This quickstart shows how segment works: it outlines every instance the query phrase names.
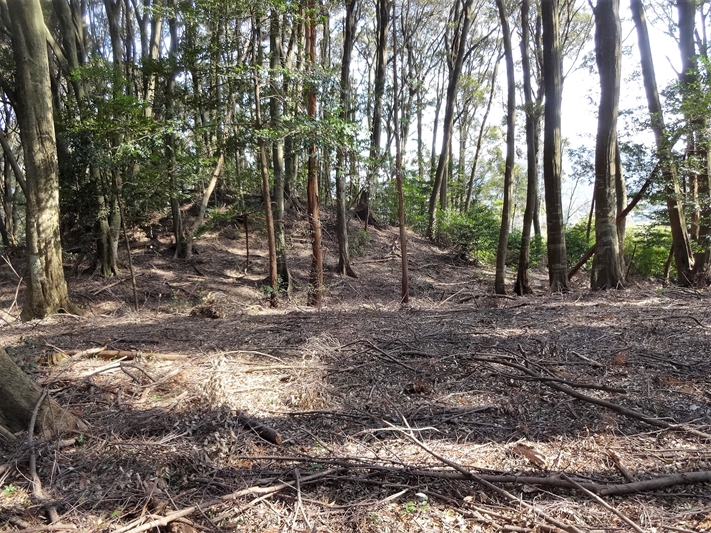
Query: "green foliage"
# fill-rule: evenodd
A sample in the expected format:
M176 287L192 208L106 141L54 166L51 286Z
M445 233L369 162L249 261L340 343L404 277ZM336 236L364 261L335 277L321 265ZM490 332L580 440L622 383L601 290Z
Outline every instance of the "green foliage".
M500 228L500 218L494 209L478 203L465 215L453 210L438 211L435 229L438 243L443 246L453 247L461 254L470 259L480 261L484 263L491 263L495 260Z
M359 257L366 254L370 247L370 235L364 229L360 228L358 230L349 234L349 252L352 257Z
M594 225L591 229L589 239L587 236L587 220L582 220L572 226L567 227L565 237L566 241L566 255L568 268L574 266L583 256L586 252L594 243ZM592 264L591 259L582 268L589 268Z
M507 266L514 267L518 266L522 236L521 230L516 228L512 230L509 234L506 263ZM539 235L535 235L531 237L529 249L529 267L535 267L541 263L545 257L546 253L546 246L543 237Z
M668 257L672 242L671 231L666 226L652 225L643 225L627 229L624 246L626 263L631 262L630 275L636 276L655 277L663 276L665 263Z

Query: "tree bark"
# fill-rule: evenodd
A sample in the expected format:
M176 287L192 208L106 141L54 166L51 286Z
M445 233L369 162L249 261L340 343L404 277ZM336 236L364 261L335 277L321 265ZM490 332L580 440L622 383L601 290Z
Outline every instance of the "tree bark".
M375 73L373 99L373 112L371 126L370 147L366 188L362 196L361 204L365 205L366 219L365 224L367 229L371 209L372 197L377 185L377 177L381 162L380 146L381 142L382 118L383 99L385 91L385 84L387 64L387 47L389 22L389 11L388 0L376 0L376 30Z
M284 142L280 134L272 143L272 165L274 177L274 195L276 210L276 218L274 222L277 269L278 276L280 280L280 289L284 289L289 294L291 290L291 278L288 266L286 247L284 184ZM280 132L282 125L282 105L279 98L279 83L278 72L282 65L283 50L282 45L282 35L279 10L273 8L270 17L270 71L272 95L269 102L271 126L275 132Z
M507 101L506 156L502 213L497 255L495 278L495 294L506 294L505 278L508 243L512 215L513 173L515 161L515 91L514 62L508 18L504 4L504 0L496 0L502 29L507 76Z
M397 53L397 36L395 20L396 20L395 2L393 2L393 30L392 34L393 38L393 120L396 149L396 187L398 202L398 217L401 252L401 303L408 303L409 297L408 261L407 248L407 235L405 223L404 206L403 181L402 176L402 150L399 125L398 86Z
M444 114L442 147L434 179L429 203L427 237L434 237L434 225L437 207L437 202L448 165L454 117L454 107L466 49L468 35L471 24L471 9L473 0L458 0L454 10L452 23L455 25L452 40L451 50L448 51L449 56L447 60L449 72Z
M657 147L658 156L661 164L665 195L673 242L672 249L677 272L679 286L690 286L692 278L693 257L685 220L680 188L672 155L672 147L665 128L663 114L657 88L653 59L643 6L641 0L631 0L632 16L637 30L641 64L647 103Z
M261 30L255 16L253 20L253 73L255 104L255 127L258 137L260 171L262 180L262 189L269 255L269 281L271 289L270 296L271 307L277 307L278 303L279 290L277 256L274 223L272 212L269 178L269 172L266 151L266 142L262 131L261 101L259 71L261 66L257 59L258 54L257 50L260 46L260 40Z
M350 264L349 247L347 227L345 172L346 148L342 143L337 147L336 184L336 209L337 213L336 230L339 250L339 254L337 270L340 275L346 275L352 277L357 277ZM344 22L344 30L343 55L341 65L340 94L341 114L340 118L345 123L350 119L350 72L351 58L354 42L354 37L356 21L356 0L349 0L346 4L346 14Z
M8 0L8 9L13 13L12 44L16 65L16 95L18 106L16 110L21 131L26 173L26 240L28 264L27 288L21 316L23 320L44 317L61 309L73 313L78 313L79 309L70 302L63 270L59 220L58 166L45 32L46 28L39 0Z
M592 289L613 289L622 288L624 275L620 263L617 227L615 223L617 205L615 199L616 154L617 150L617 122L621 74L621 32L619 14L619 0L599 0L594 10L596 25L596 57L600 79L600 101L598 115L598 128L596 140L595 173L595 230L597 250L592 285Z
M551 291L567 291L568 287L566 256L565 231L562 203L562 179L561 174L562 158L561 115L562 81L562 68L558 13L559 9L559 0L544 0L542 4L542 16L545 102L544 151L544 178L548 247L548 262L550 287Z
M532 91L530 61L529 54L529 22L530 0L522 0L521 7L521 25L522 31L521 42L523 89L525 104L526 120L525 129L527 149L527 188L526 205L524 215L516 283L514 287L514 293L520 296L534 292L530 286L529 275L531 230L538 189L537 139L535 137L535 115L537 111L534 106Z
M42 389L23 372L7 353L4 348L0 347L0 425L12 432L27 430L34 410L42 395ZM76 417L61 407L55 400L45 399L39 409L35 426L41 433L58 434L78 430L87 430L86 425Z
M307 304L311 306L320 307L322 301L323 285L323 273L321 243L321 228L319 216L318 187L318 175L317 144L312 140L309 148L307 194L307 213L311 231L312 249L312 258L309 281ZM314 9L314 0L307 0L306 25L306 58L309 70L316 65L316 29ZM311 80L307 90L307 113L311 120L315 120L317 104L316 88Z

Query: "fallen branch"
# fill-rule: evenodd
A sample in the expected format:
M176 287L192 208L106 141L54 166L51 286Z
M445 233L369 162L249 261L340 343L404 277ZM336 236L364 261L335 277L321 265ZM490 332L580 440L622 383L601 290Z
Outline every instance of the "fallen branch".
M263 495L276 493L287 488L292 488L292 484L287 482L269 487L254 486L234 492L207 502L189 507L170 513L163 517L141 525L128 530L120 529L113 533L139 533L166 525L176 520L190 515L196 512L203 512L210 508L223 503L232 501L244 496L255 494ZM340 469L330 469L325 471L301 478L301 485L327 477Z
M471 472L458 463L450 460L436 453L415 437L411 429L408 427L409 431L405 431L383 420L386 425L399 432L423 450L445 464L453 468L466 477L477 482L509 500L517 503L521 506L531 511L553 525L571 533L582 533L582 531L573 525L566 524L552 517L537 507L524 501L505 490L484 479L484 478Z
M675 424L651 417L639 412L611 402L583 394L575 390L568 386L551 381L522 365L505 360L486 357L475 356L470 359L477 361L499 364L517 369L531 376L541 379L544 384L554 389L567 394L577 399L601 406L633 419L639 420L653 426L673 430L681 430L696 436L711 440L711 434L706 433L694 428L681 424Z
M575 486L575 488L583 492L605 508L615 514L638 533L644 533L644 531L635 523L615 508L610 505L597 495L586 489L575 481L563 473L561 476Z
M236 415L237 415L236 419L242 426L255 432L260 437L267 441L277 445L281 444L283 439L277 431L270 427L250 417L242 411L237 411Z
M353 470L357 469L389 473L400 477L413 476L419 478L429 478L453 480L471 479L469 471L465 474L441 470L424 469L420 468L379 465L354 458L332 458L304 456L250 456L244 455L236 458L253 461L263 460L272 461L299 462L325 465L333 465L345 470ZM576 480L577 484L596 494L603 496L624 495L667 488L678 485L711 482L711 471L691 471L623 484L612 484L598 483L580 480ZM556 475L544 477L507 474L494 474L476 473L478 477L491 483L503 483L507 484L541 486L569 489L576 489L575 485Z

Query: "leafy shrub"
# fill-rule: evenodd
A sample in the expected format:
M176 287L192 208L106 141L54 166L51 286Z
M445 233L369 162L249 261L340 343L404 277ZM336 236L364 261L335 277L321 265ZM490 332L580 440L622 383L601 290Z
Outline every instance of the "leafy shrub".
M669 228L656 225L646 225L629 228L626 234L624 246L626 263L632 262L630 269L630 275L650 277L658 277L663 275L665 263L668 257L672 242L671 232Z
M516 228L510 232L508 242L506 265L512 267L518 267L522 237L522 231ZM544 260L546 253L545 241L541 235L532 235L529 248L529 267L536 267Z
M436 222L436 232L437 240L440 245L452 247L468 258L491 264L495 261L500 225L500 218L489 206L477 205L464 215L452 210L439 211Z
M574 266L594 243L594 226L591 230L589 239L587 236L587 220L582 220L572 226L566 228L565 238L566 240L566 256L568 268ZM592 265L592 260L589 260L582 268L590 268Z

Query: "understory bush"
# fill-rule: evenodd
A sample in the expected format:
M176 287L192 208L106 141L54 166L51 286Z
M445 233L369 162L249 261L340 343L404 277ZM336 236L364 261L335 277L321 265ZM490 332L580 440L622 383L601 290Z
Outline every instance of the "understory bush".
M476 260L486 263L493 263L495 259L499 235L500 223L499 215L487 206L478 205L471 208L468 213L464 214L451 210L438 211L435 232L438 244L454 248L461 254L472 260Z
M665 263L668 257L672 242L671 232L669 228L656 225L645 225L628 228L625 239L624 247L626 264L630 266L630 275L636 276L655 277L663 276Z

